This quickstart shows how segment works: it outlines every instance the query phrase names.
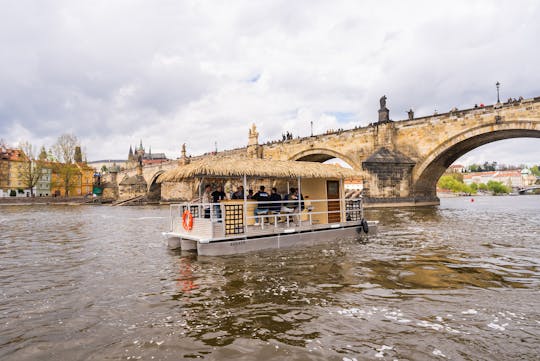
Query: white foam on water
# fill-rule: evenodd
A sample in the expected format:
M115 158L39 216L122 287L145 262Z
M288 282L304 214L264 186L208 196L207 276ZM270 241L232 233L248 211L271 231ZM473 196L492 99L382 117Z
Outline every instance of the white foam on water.
M487 326L495 330L501 331L505 331L505 330L508 325L508 323L507 323L500 325L493 322L492 322L487 325Z
M382 345L377 351L378 351L375 355L376 358L383 358L385 356L384 351L389 350L393 350L393 346Z
M356 308L352 308L348 309L338 310L337 312L342 315L351 316L357 314L363 314L367 313L363 310Z
M400 319L399 318L398 323L408 323L412 322L411 320L407 319Z
M473 309L469 309L461 312L461 313L465 315L473 315L478 313L479 312Z
M423 320L423 321L416 323L417 326L423 327L430 328L437 331L440 331L444 329L444 326L439 324L434 323Z
M434 354L432 355L439 356L445 358L447 357L442 353L443 352L437 349L435 349L432 353Z

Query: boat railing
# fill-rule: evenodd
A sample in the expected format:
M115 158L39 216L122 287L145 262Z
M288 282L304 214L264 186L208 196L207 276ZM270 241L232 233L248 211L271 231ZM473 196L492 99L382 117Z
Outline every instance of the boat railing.
M323 223L349 223L360 222L363 218L362 198L355 198L339 199L306 199L301 201L293 200L269 201L257 201L251 200L247 202L195 203L188 202L170 205L170 232L200 237L215 238L234 235L247 235L263 230L279 227L286 230L298 227L308 227ZM193 217L193 223L189 224L189 217ZM245 212L244 205L248 208Z

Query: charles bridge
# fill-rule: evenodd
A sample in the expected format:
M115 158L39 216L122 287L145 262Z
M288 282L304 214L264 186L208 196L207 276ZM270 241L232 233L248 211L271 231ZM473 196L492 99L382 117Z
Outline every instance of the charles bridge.
M116 178L121 183L134 178L138 171L141 180L149 197L173 200L179 189L163 187L156 182L157 177L162 173L181 164L208 156L217 157L256 157L270 159L323 162L338 157L362 175L366 203L380 206L403 205L425 205L440 204L436 194L436 184L439 178L454 161L471 150L488 143L509 138L528 137L540 138L540 97L462 110L455 109L450 112L415 118L411 111L407 120L391 121L386 106L386 97L382 97L378 121L368 126L318 135L263 144L259 144L257 131L254 125L249 131L248 146L214 154L187 158L184 146L180 160L154 165L145 166L139 170L135 168L120 172ZM120 199L135 196L125 187L119 187Z

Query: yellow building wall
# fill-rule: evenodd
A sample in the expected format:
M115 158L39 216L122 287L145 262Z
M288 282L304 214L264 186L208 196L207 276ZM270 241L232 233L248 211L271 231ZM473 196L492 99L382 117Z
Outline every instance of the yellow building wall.
M23 179L22 175L24 166L25 166L25 162L21 161L10 161L9 174L9 187L12 189L26 189Z
M61 186L61 182L58 176L58 173L55 172L53 167L53 170L51 174L51 195L61 195L63 192L63 190Z
M83 164L78 166L81 173L80 190L79 196L80 195L85 195L91 193L93 189L93 181L94 169L89 167L85 164Z
M313 208L312 213L322 212L326 212L328 211L327 202L314 202L318 200L327 200L326 179L306 179L301 180L301 192L304 198L306 210L310 204ZM323 224L328 223L328 217L327 213L321 214L313 214L312 218L315 223ZM302 215L302 221L308 220L307 214ZM305 209L303 213L307 213Z
M0 189L7 190L9 187L9 161L7 160L0 160Z
M51 195L56 194L60 196L65 196L65 192L64 181L54 169L54 166L51 177ZM73 174L71 178L71 186L69 190L69 196L78 196L82 195L81 178L81 173L79 169L75 169Z

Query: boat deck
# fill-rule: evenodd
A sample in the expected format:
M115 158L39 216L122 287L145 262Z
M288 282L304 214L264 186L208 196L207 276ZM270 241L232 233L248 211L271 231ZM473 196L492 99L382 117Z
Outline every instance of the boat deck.
M279 212L257 213L254 208L258 203L233 203L204 205L187 203L178 205L171 205L171 214L170 231L162 234L169 238L168 244L171 249L180 248L184 250L194 250L201 255L222 255L247 252L265 249L299 245L308 245L333 240L358 238L362 234L375 233L377 229L377 222L368 222L364 220L360 200L329 201L325 200L311 200L304 209L297 207L300 211L290 212L282 208ZM327 209L325 205L334 205L330 202L342 202L343 207L336 209ZM253 223L264 219L264 223ZM329 220L338 218L333 223Z

